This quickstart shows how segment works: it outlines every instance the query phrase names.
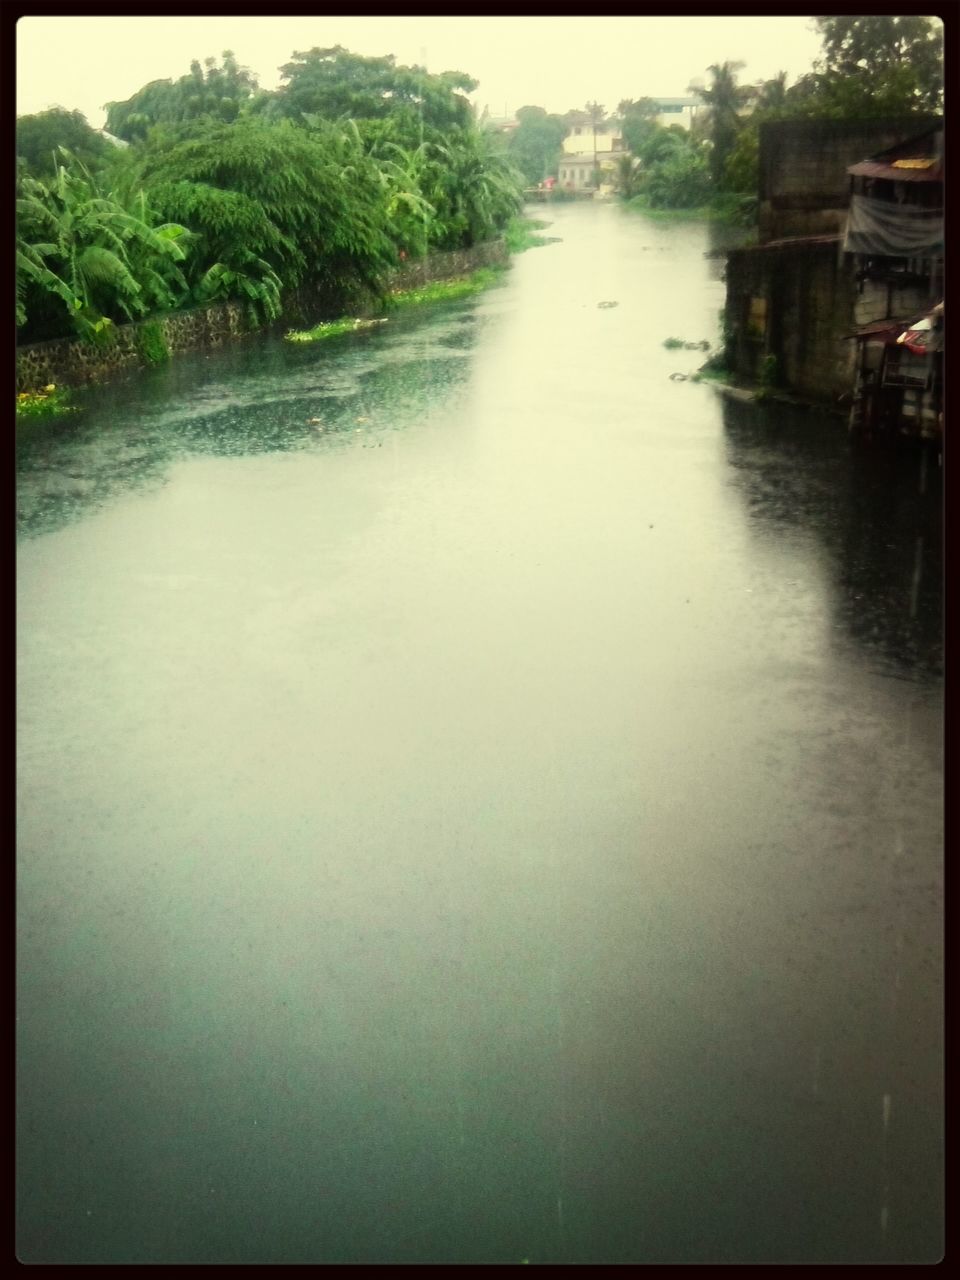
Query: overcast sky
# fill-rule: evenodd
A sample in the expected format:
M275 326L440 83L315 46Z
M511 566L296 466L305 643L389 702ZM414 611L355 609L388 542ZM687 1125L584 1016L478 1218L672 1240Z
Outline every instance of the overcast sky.
M690 17L115 17L22 17L17 26L17 113L26 115L54 105L82 111L94 127L104 126L103 103L127 98L149 81L187 74L191 59L218 56L228 48L257 75L264 89L279 84L278 68L295 52L339 44L365 55L395 54L400 64L425 63L429 71L463 70L481 83L473 102L497 116L531 103L559 113L594 99L612 110L623 97L684 96L693 77L704 77L710 63L742 59L741 79L750 83L787 70L790 82L808 70L821 49L810 18L794 16Z

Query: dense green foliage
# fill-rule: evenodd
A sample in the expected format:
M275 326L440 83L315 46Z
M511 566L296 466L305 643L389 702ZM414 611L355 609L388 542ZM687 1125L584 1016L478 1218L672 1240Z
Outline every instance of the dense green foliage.
M33 318L33 331L49 337L72 329L82 337L91 337L113 322L133 319L176 305L187 289L179 264L185 257L184 243L188 238L184 226L160 219L142 195L136 200L116 190L105 190L78 160L65 154L51 183L23 176L18 185L16 269L18 328Z
M158 124L173 124L203 118L221 121L232 121L256 91L257 81L247 69L239 67L232 52L225 51L221 67L217 67L215 58L207 58L202 66L196 59L191 64L190 73L174 81L168 79L151 82L126 101L107 103L107 130L115 136L131 142L144 139L151 127Z
M548 176L556 174L557 164L567 127L559 116L548 114L543 108L536 106L526 106L519 109L516 114L519 123L509 140L509 154L529 185L536 185Z
M19 117L16 123L16 150L22 173L45 180L54 177L58 160L58 148L65 147L86 166L92 169L99 168L114 146L89 125L82 113L55 107L43 112Z
M243 301L254 324L281 316L283 291L303 285L319 288L330 306L359 288L376 295L386 269L435 249L463 249L500 234L522 206L523 176L496 142L474 124L466 94L476 83L460 71L433 75L386 58L364 58L339 48L294 54L275 93L258 92L256 79L230 55L192 64L189 76L150 83L125 102L108 104L108 129L131 145L121 151L90 129L76 112L24 118L18 179L17 325L25 342L76 333L91 339L115 322L224 298ZM96 168L63 147L76 140L98 161ZM41 161L48 142L52 153L46 179Z
M757 96L754 88L737 84L736 73L744 66L742 62L725 61L721 64L714 64L708 69L713 80L710 86L696 90L708 108L710 143L710 174L716 188L722 190L726 160L736 144L738 134L742 126L740 111Z
M50 384L41 389L18 394L16 402L16 419L48 418L75 411L74 406L69 405L69 393L66 388L58 387L54 384Z
M476 88L478 83L462 72L451 71L432 76L422 68L397 66L394 56L364 57L337 46L294 53L290 62L280 69L284 83L274 95L261 95L254 109L300 121L309 113L333 120L344 118L378 120L399 116L438 131L469 125L472 113L465 94Z
M505 230L505 242L510 253L520 253L534 247L541 247L555 241L557 237L544 237L536 233L547 227L551 223L521 216L514 216L510 221Z
M823 43L823 56L787 95L792 114L848 118L889 117L936 114L943 111L943 28L939 19L920 16L873 15L853 17L840 15L815 18Z
M141 356L150 364L160 364L166 362L169 358L170 354L163 328L159 321L153 320L142 323L135 331L134 339L136 347Z

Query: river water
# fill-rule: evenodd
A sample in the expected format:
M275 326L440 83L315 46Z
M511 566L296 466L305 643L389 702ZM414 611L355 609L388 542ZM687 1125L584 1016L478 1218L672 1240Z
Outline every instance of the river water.
M936 464L854 449L837 418L725 400L712 386L671 380L705 358L663 340L716 341L724 290L708 227L652 223L617 206L551 207L553 243L518 257L504 282L479 297L397 316L378 330L308 347L260 337L87 393L77 417L23 432L18 443L18 858L19 1256L28 1262L931 1261L942 1254L941 494Z

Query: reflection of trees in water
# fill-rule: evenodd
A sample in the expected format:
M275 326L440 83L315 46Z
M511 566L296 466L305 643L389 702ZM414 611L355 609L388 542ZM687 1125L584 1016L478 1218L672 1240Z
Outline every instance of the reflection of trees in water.
M870 449L852 444L841 420L783 407L755 406L727 400L723 411L727 457L752 520L767 530L783 524L815 533L834 567L831 585L835 618L863 649L913 673L940 674L943 663L942 610L942 545L941 476L935 462L914 450Z
M308 449L346 447L385 430L406 430L449 401L468 376L470 363L466 356L477 335L472 313L458 311L416 317L374 341L352 335L310 348L275 340L240 344L211 353L195 353L116 385L91 389L77 397L82 412L51 423L31 423L17 431L18 526L23 535L58 529L125 493L163 483L172 462L198 455L231 457Z

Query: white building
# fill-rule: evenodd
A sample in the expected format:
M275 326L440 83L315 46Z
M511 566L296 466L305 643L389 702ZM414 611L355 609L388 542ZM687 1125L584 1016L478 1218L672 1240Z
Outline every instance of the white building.
M614 169L617 157L625 152L620 119L611 117L598 122L595 130L589 114L582 112L572 112L567 116L569 131L563 142L558 168L558 182L560 187L570 190L596 189L595 170L599 169L603 173Z
M698 112L704 108L704 102L699 97L655 97L651 100L657 105L658 111L655 122L663 126L678 125L686 129L690 128Z

